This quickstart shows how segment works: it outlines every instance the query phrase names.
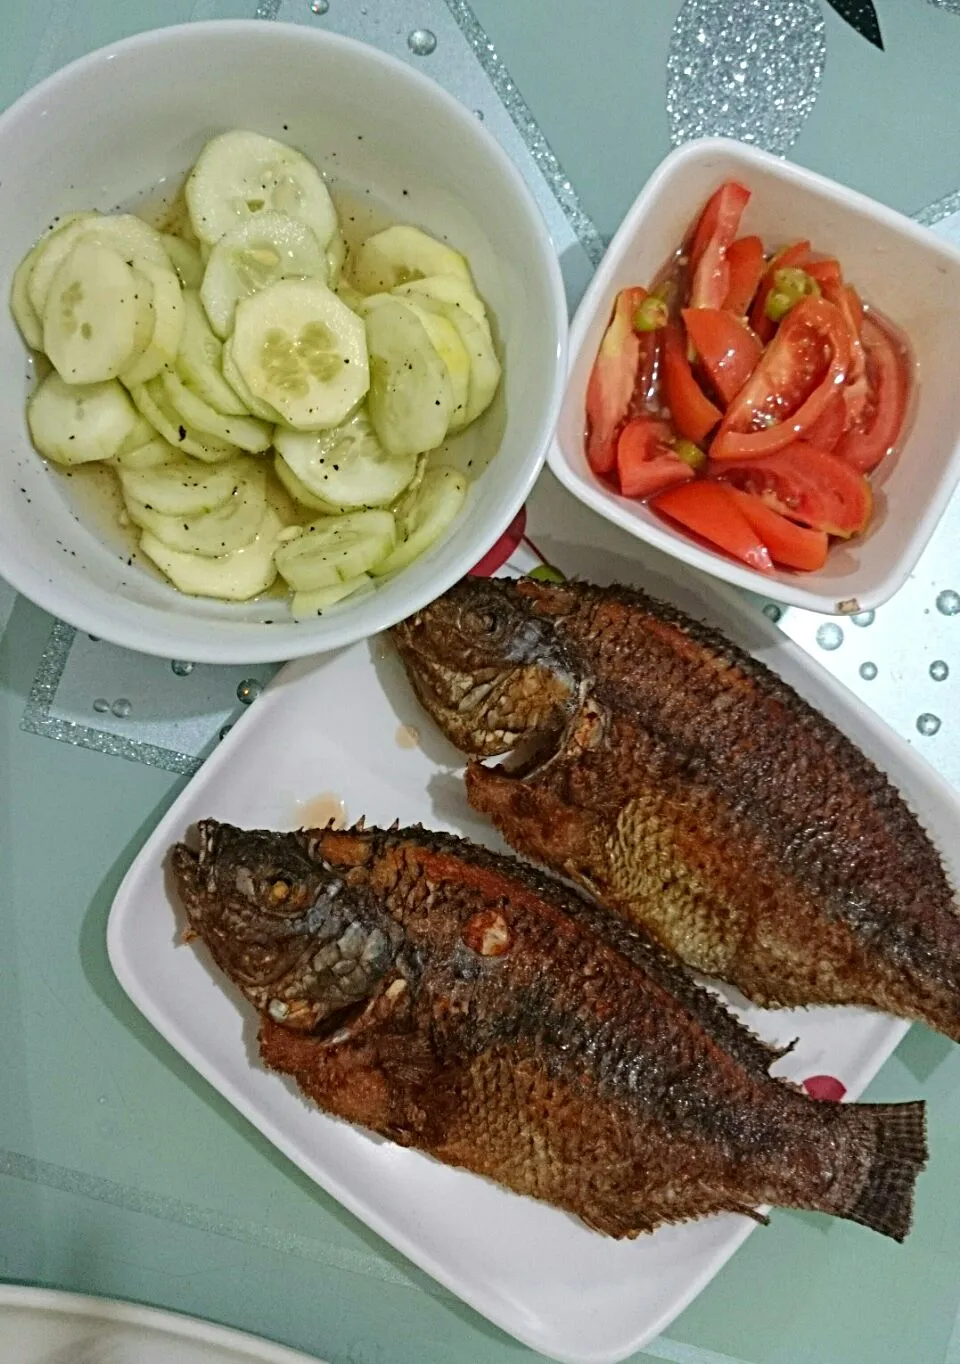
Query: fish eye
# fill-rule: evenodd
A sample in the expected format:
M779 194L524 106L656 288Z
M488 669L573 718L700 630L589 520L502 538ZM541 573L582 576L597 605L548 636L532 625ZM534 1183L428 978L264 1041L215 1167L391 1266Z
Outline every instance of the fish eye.
M479 610L470 610L464 614L463 622L468 633L489 635L495 633L499 624L498 616L490 609L483 609Z
M269 889L270 895L273 901L280 903L284 902L289 896L292 888L291 882L285 878L280 877L273 881Z

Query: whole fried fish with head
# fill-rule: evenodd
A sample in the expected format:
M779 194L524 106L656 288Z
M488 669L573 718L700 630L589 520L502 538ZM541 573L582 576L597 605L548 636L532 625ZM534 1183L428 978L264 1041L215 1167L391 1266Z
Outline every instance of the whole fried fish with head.
M751 1214L764 1203L829 1212L902 1239L908 1229L914 1181L926 1158L922 1104L845 1106L815 1101L766 1073L774 1054L641 932L533 869L455 838L423 830L250 832L204 820L198 854L183 844L173 850L173 871L192 931L207 943L217 963L262 1013L260 1048L265 1065L295 1078L302 1091L328 1112L573 1213L601 1232L620 1238L723 1210Z
M656 938L693 968L731 983L757 1004L768 1006L835 1004L870 1006L927 1024L960 1041L960 914L937 852L918 821L883 774L841 733L772 672L713 630L636 590L476 578L466 580L392 631L417 695L447 737L466 753L480 757L518 750L514 770L471 764L466 775L470 804L489 815L511 846L582 884L614 911L644 924Z

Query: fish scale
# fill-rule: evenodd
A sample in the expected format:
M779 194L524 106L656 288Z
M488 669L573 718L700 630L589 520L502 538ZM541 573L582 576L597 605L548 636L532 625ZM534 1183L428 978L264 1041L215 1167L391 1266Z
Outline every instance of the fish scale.
M759 1005L856 1004L919 1020L960 1041L960 914L937 850L894 786L847 738L770 670L708 627L633 588L470 577L392 631L416 695L447 737L471 757L487 757L517 749L513 767L468 766L467 796L517 851L569 877L600 898L609 910L641 923L668 949L695 970L721 977ZM467 710L457 707L444 681L454 667L463 688L476 670L495 675L498 713L509 707L514 733L506 744L482 700Z
M329 1112L573 1213L597 1231L621 1238L724 1210L762 1219L757 1206L767 1203L830 1212L902 1240L910 1224L914 1180L926 1159L923 1104L843 1106L818 1102L767 1072L778 1053L755 1037L637 927L609 916L571 887L552 881L531 867L454 837L421 829L278 832L241 830L207 819L199 825L199 852L181 843L173 850L172 869L191 932L207 944L217 965L261 1012L260 1054L266 1066L293 1077L303 1092ZM354 963L375 942L363 980L345 996L332 975L309 967L318 942L337 947ZM264 969L250 945L290 944L290 924L298 925L302 939L279 995L275 963Z

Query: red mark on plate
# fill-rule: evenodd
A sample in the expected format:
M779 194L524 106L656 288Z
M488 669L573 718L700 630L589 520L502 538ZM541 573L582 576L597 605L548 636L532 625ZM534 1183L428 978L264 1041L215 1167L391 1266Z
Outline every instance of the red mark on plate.
M510 557L522 541L526 525L526 508L522 507L507 529L470 572L470 576L492 576Z
M838 1102L846 1095L846 1086L835 1077L828 1075L816 1075L803 1080L803 1086L809 1096L815 1099Z

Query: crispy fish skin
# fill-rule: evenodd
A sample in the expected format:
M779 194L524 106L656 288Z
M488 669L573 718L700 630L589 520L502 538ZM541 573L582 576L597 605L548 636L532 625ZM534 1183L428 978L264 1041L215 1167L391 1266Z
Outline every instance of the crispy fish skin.
M830 1212L902 1240L909 1229L914 1181L926 1158L923 1104L843 1106L815 1101L766 1072L774 1055L637 928L614 919L578 893L509 858L425 829L248 832L207 820L200 824L200 853L180 844L172 852L173 873L193 934L203 937L219 966L261 1010L260 1053L266 1065L291 1077L324 1110L575 1214L590 1226L613 1237L633 1237L661 1225L728 1210L754 1216L762 1203ZM330 963L358 959L366 982Z
M771 671L711 629L636 590L518 580L468 579L392 631L420 702L454 744L478 758L529 746L534 756L511 772L474 763L466 772L470 804L490 816L511 847L579 882L615 912L636 920L689 966L731 983L758 1005L771 1007L840 1004L868 1006L920 1021L960 1041L960 913L940 859L924 830L890 782L851 742Z

